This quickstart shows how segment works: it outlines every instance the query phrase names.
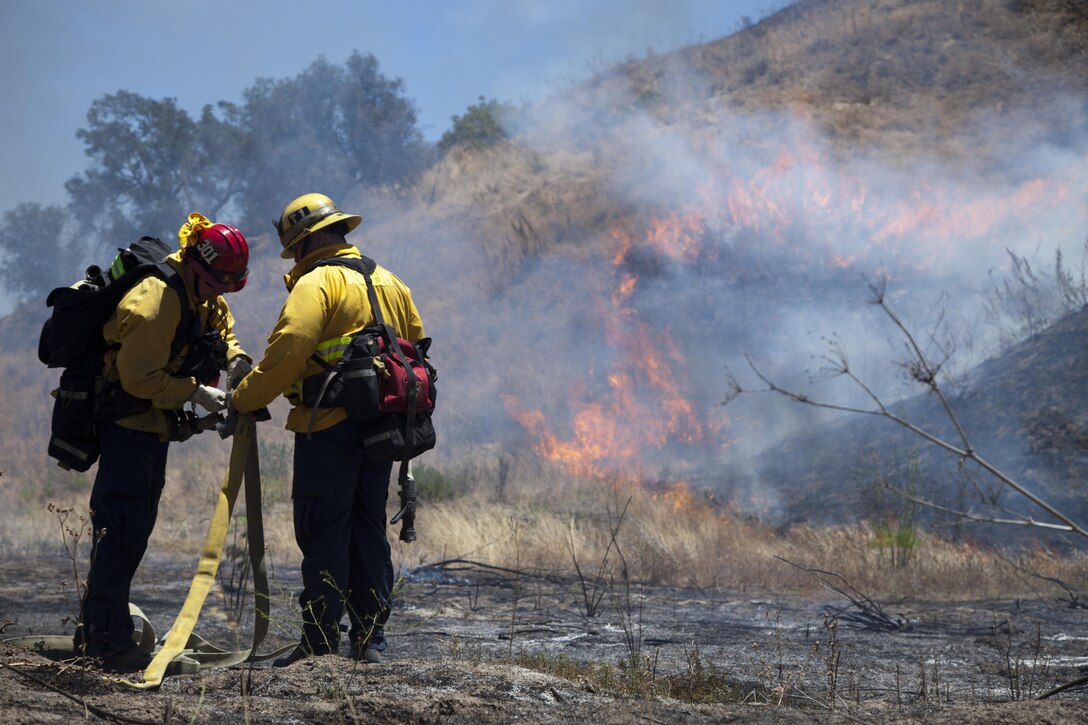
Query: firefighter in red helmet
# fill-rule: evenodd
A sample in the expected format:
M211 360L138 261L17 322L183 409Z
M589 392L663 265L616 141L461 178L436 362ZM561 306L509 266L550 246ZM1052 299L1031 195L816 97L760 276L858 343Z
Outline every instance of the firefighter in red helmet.
M129 588L155 524L159 499L163 488L169 443L187 438L214 423L215 413L225 408L226 392L218 387L220 370L227 370L228 384L249 372L250 360L234 337L232 316L223 295L243 289L248 274L248 245L240 230L193 213L179 231L180 249L166 257L167 272L147 275L128 290L102 330L108 346L103 363L104 386L95 415L101 454L89 504L96 535L75 643L77 653L100 658L115 671L133 671L145 668L151 657L138 651L132 636L134 628L129 612ZM206 410L205 425L197 424L196 404Z

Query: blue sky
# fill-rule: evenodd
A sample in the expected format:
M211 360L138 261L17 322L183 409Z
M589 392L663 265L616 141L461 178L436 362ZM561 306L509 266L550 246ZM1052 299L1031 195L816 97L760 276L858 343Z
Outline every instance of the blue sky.
M194 117L206 103L241 100L242 91L258 77L282 78L295 76L321 55L340 65L354 50L375 55L386 75L404 80L406 94L415 100L425 137L435 141L449 127L450 119L482 96L517 102L547 95L607 64L645 55L649 47L658 53L731 34L746 17L756 20L769 12L768 0L384 0L327 0L321 3L284 2L277 0L0 0L0 74L4 101L0 106L0 168L0 213L22 202L64 203L64 181L85 168L87 161L76 135L93 100L122 89L157 99L172 97Z

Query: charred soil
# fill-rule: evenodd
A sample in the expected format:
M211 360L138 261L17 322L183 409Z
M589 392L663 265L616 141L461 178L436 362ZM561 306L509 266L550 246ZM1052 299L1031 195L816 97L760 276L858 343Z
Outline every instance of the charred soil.
M157 691L137 691L103 678L94 664L81 664L69 654L0 647L0 715L6 723L65 722L84 713L121 722L544 722L719 721L788 722L1083 722L1088 716L1086 691L1071 689L1040 702L1031 698L1082 676L1088 664L1088 611L1055 601L883 602L879 604L898 628L861 628L864 612L830 592L823 600L778 594L673 588L628 583L584 590L580 580L530 576L460 563L405 572L388 630L390 647L380 665L364 665L334 654L280 669L265 664L168 677ZM57 585L66 563L58 559L22 558L0 563L0 616L7 636L70 632L71 601ZM133 598L164 633L185 596L192 563L157 554L148 558L134 583ZM224 646L248 647L251 609L235 624L226 615L230 592L213 591L197 628L203 636ZM271 636L261 650L291 643L294 636L296 572L276 573Z

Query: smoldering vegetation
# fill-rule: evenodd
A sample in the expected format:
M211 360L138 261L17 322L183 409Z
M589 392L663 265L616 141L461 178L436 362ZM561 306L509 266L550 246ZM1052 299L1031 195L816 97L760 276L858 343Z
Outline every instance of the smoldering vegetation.
M611 114L558 99L547 108L546 123L528 126L501 148L448 158L425 179L426 203L377 223L366 242L404 268L445 346L438 346L451 433L440 454L454 459L482 454L563 463L574 473L689 482L757 515L850 517L847 496L789 504L816 450L859 469L871 462L837 430L842 419L764 397L721 407L729 392L726 370L748 375L748 357L777 382L857 404L865 397L824 372L829 344L841 348L868 384L889 404L921 392L897 365L903 344L866 302L869 284L886 278L889 298L942 362L942 378L963 395L972 390L973 368L1081 305L1076 294L1062 298L1059 287L1083 289L1084 136L1071 135L1062 146L1035 144L1008 149L1000 173L930 156L888 159L879 148L844 156L814 122L790 112L739 115L727 107L706 109L702 117L658 119L630 95L603 99ZM960 133L973 139L993 131L981 117ZM793 444L787 466L780 444L803 433L812 449ZM502 364L464 365L482 350L502 359ZM838 487L847 470L821 471L829 488ZM414 256L402 248L429 243L433 252ZM903 457L915 446L899 439L891 453ZM1036 270L1034 282L1017 276L1020 263ZM979 430L979 448L992 442L989 432ZM672 99L683 107L695 107L696 99ZM1054 107L1070 107L1069 99L1055 96Z
M892 440L879 455L844 427L844 418L761 395L730 402L730 370L749 384L748 359L777 382L856 405L866 396L825 371L829 343L846 352L855 371L887 402L906 401L918 391L898 363L902 343L865 301L868 283L887 277L889 298L942 361L942 379L962 394L986 395L993 386L977 367L1077 307L1061 290L1083 288L1085 138L1082 61L1075 53L1078 26L1054 4L1039 3L1028 25L1016 9L983 1L949 9L884 2L863 12L847 3L803 3L720 41L607 69L591 81L524 108L503 107L504 138L483 146L451 146L412 186L362 188L339 201L367 217L353 239L410 284L425 318L440 376L439 446L427 459L459 492L513 492L566 480L591 489L619 483L651 490L686 487L722 507L779 527L803 520L854 523L898 512L877 486L881 477L922 475L930 486L946 486L948 473L907 439ZM53 373L26 363L44 309L30 307L4 321L13 415L2 420L9 502L22 512L58 495L79 500L89 479L75 483L43 457ZM250 286L233 300L243 344L258 353L284 296L275 237L248 229L254 253ZM171 476L181 501L213 487L224 444L204 439L176 448ZM289 477L288 436L273 425L263 435L276 481ZM981 429L976 444L1023 452L1026 467L1033 453ZM993 65L1012 54L1016 71L1002 74ZM1066 279L1054 266L1059 250L1064 254ZM913 27L912 44L891 42ZM873 516L856 505L866 494Z
M978 471L883 420L826 410L772 395L733 395L762 387L758 375L808 397L864 408L876 399L940 436L956 435L906 354L903 337L870 300L874 283L920 341L975 447L1075 517L1083 514L1083 427L1086 179L1084 19L1062 2L881 2L804 2L720 41L611 68L587 83L525 108L502 107L503 137L481 146L452 146L409 187L358 189L338 201L367 218L352 239L409 283L424 317L439 375L438 448L419 461L419 541L392 544L412 622L421 624L418 655L443 659L425 672L529 668L623 696L839 708L860 716L962 703L968 710L991 698L1019 700L1078 676L1086 562L1082 550L1023 526L1023 538L923 507L898 492L963 510L987 501L994 511L1034 515ZM72 539L46 502L83 507L91 478L59 472L44 456L53 372L27 365L42 309L0 320L7 401L0 427L4 472L0 546L16 560L55 554ZM153 550L194 558L230 444L205 436L174 448ZM290 521L291 443L280 402L260 434L268 558L282 570L298 563ZM258 351L284 297L276 238L254 231L251 285L232 302L246 349ZM750 640L700 641L707 623L736 612L760 618ZM226 603L245 554L238 520L219 575ZM671 643L655 634L655 615L684 631L679 601L712 611ZM571 632L599 646L567 659L551 651ZM333 697L351 715L362 694L349 677ZM230 672L215 675L221 691L238 689ZM844 360L873 395L839 373ZM960 602L936 612L918 598ZM528 636L543 621L562 635ZM781 625L793 594L805 598ZM562 683L549 692L577 701ZM432 641L440 621L446 652ZM295 612L288 592L280 612Z

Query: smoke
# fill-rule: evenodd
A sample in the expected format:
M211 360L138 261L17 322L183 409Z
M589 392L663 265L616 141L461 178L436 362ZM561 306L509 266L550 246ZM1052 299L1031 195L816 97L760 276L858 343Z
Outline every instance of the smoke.
M1052 265L1056 249L1080 250L1086 222L1086 139L1069 136L1006 150L1000 169L934 157L888 158L875 152L842 155L812 120L788 112L748 114L709 105L705 95L669 99L670 106L700 112L666 114L624 91L608 96L603 83L595 91L553 98L533 109L532 122L517 129L516 143L540 165L536 177L515 176L516 152L491 158L489 170L478 169L505 203L474 191L475 221L419 229L430 245L427 254L402 257L410 283L427 287L420 306L437 341L447 456L500 451L543 456L578 476L681 480L713 488L740 507L781 515L781 481L766 481L759 464L785 442L843 418L768 396L745 396L725 407L731 369L748 389L763 386L749 369L749 359L773 382L848 406L873 407L865 392L829 371L836 349L886 403L918 393L897 365L904 342L868 298L870 285L886 278L888 300L936 358L955 351L946 369L959 377L997 350L999 334L986 320L988 293L1009 269L1009 250L1044 268ZM544 238L536 251L507 265L492 247L511 240L521 218ZM546 197L541 187L578 183L591 178L591 195ZM983 139L992 130L980 122L964 138ZM1078 120L1051 117L1054 128L1075 128ZM691 78L676 86L703 90L703 79ZM449 213L440 200L423 217ZM1053 113L1078 106L1056 98Z

